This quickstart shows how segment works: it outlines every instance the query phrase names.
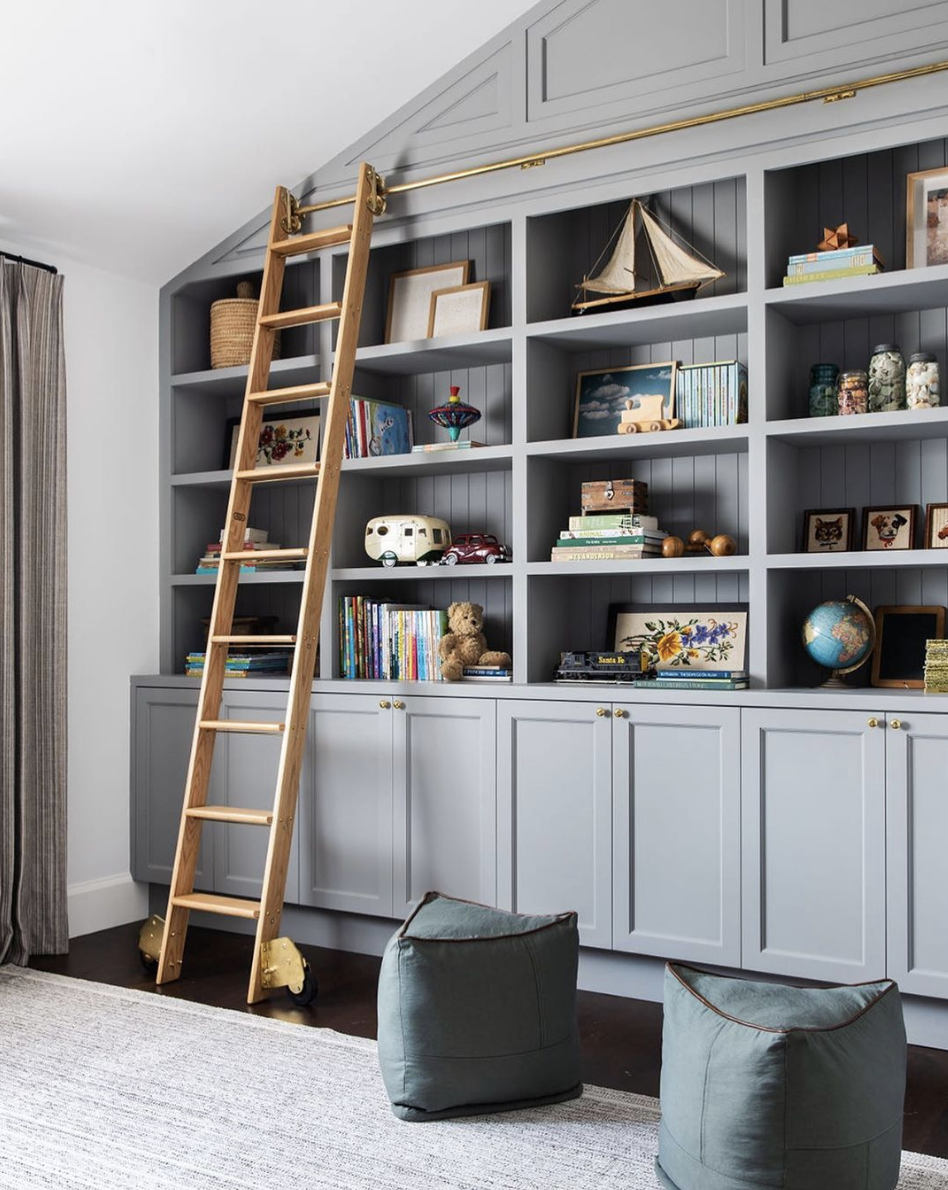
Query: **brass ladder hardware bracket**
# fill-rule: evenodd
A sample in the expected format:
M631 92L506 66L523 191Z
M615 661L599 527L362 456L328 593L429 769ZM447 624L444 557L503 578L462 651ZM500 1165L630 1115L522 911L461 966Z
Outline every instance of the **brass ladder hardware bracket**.
M154 914L142 925L139 935L139 951L145 958L157 964L160 957L161 947L164 930L164 918Z
M366 199L366 206L373 215L377 217L385 213L387 204L384 179L376 172L372 170L369 175L368 179L370 191ZM297 208L301 213L303 208Z
M514 168L527 169L570 155L650 138L667 133L705 126L746 116L814 102L834 102L855 97L860 91L948 71L948 61L941 61L864 79L691 117L552 149L532 152L518 157L483 164L424 179L388 185L380 184L384 198L399 194ZM301 218L310 213L347 205L353 202L354 196L349 196L296 207L296 214Z
M285 212L281 220L280 227L286 235L297 235L302 229L302 220L298 200L290 191L286 191L285 198Z
M305 980L305 962L302 955L292 940L287 937L280 937L261 945L261 984L264 989L270 990L287 986L291 992L298 994L302 992Z

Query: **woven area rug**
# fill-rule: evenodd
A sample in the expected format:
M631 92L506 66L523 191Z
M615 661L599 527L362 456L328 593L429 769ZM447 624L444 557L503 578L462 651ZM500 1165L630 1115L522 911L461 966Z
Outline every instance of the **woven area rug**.
M320 1190L659 1190L653 1171L659 1113L655 1099L589 1086L581 1099L546 1108L440 1123L405 1125L391 1115L379 1075L374 1042L155 995L11 967L0 968L0 1186L5 1190L49 1186L106 1190L238 1190L274 1186ZM948 1184L948 1162L905 1153L900 1190L943 1190Z

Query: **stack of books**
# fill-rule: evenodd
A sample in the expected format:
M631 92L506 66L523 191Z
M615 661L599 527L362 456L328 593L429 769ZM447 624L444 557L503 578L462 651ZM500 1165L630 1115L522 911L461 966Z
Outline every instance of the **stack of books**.
M438 643L447 630L447 615L445 611L430 608L425 605L398 603L389 599L357 596L343 596L339 602L339 648L341 677L349 679L415 680L442 680Z
M240 569L242 573L249 573L280 570L293 570L306 564L300 561L261 558L253 561L248 559L241 562ZM200 574L216 574L219 568L224 533L222 530L219 541L207 543L204 555L200 558L195 573ZM242 550L249 551L277 550L281 548L279 544L267 541L268 531L247 527Z
M948 640L928 640L926 644L926 648L924 668L924 687L925 693L939 694L948 694Z
M485 443L468 439L455 441L448 440L425 444L419 444L412 447L414 453L425 453L451 451L460 451L486 447Z
M821 251L789 256L787 274L783 280L784 286L820 281L829 281L864 275L873 275L883 271L884 262L872 244L827 251Z
M349 459L387 456L410 453L412 449L413 435L411 412L398 404L353 397L350 401L349 415L347 421L344 448L344 458Z
M551 552L551 560L555 562L632 560L661 556L663 542L668 534L658 528L657 517L628 513L590 513L570 517L568 527L563 529Z
M747 399L748 389L746 365L733 360L681 366L677 369L675 414L683 421L685 428L699 428L747 423Z
M748 689L749 682L747 670L701 670L688 668L655 669L653 677L637 679L635 685L653 689L731 691Z
M225 664L225 679L244 678L251 676L286 676L289 672L293 650L281 649L267 650L263 648L245 651L235 650L229 651ZM206 655L204 651L188 653L186 660L185 675L191 677L202 677Z
M510 682L512 678L512 672L508 669L484 665L464 666L462 681L493 682Z

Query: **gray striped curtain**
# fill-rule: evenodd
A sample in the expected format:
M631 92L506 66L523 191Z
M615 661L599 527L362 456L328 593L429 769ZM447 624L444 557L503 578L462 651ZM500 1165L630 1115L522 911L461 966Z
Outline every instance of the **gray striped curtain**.
M62 322L62 276L0 258L0 629L0 961L26 965L31 954L62 953L68 949L66 896L66 404Z

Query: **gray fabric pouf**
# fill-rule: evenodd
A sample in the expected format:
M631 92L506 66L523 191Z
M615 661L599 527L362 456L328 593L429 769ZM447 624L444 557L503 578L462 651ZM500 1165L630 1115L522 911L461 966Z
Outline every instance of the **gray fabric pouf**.
M435 1120L554 1103L582 1094L576 1012L578 938L576 913L526 917L429 892L389 943L383 956L378 993L378 1047L382 1076L396 1116L407 1121Z
M715 976L678 965L666 965L661 1093L662 1119L656 1170L667 1190L744 1190L773 1187L783 1190L894 1190L899 1178L906 1057L906 1042L899 991L893 981L819 989L808 989Z

